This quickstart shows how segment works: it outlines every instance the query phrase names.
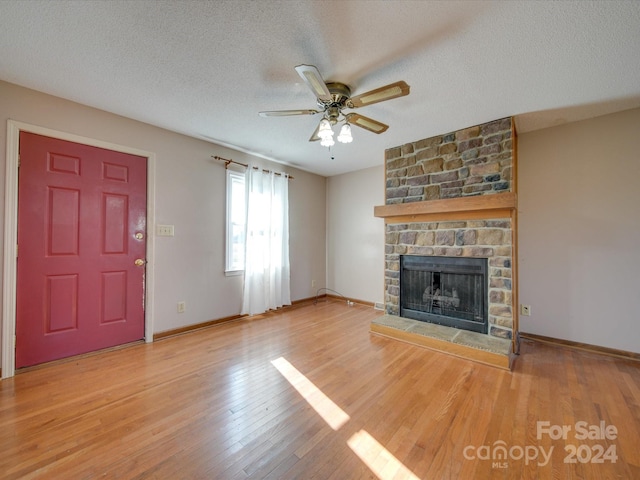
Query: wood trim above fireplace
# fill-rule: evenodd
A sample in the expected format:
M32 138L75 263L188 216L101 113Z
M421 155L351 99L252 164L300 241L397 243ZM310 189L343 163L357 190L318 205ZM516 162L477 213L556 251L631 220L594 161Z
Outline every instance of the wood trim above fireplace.
M385 219L385 223L401 223L446 220L465 220L507 218L511 217L516 208L517 202L516 194L512 192L505 192L496 194L451 198L417 202L383 205L374 207L374 216Z

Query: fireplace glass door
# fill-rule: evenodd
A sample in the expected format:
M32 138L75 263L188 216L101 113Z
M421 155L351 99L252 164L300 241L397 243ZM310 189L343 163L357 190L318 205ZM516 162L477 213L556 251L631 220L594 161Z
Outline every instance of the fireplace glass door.
M400 316L483 333L487 333L487 260L474 258L415 256L401 256L400 299Z

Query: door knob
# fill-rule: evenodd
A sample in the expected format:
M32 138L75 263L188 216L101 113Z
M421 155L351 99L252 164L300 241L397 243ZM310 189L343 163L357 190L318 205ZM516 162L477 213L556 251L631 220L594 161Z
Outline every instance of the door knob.
M145 263L145 261L146 260L138 258L140 259L136 259L134 263L137 266L143 266Z

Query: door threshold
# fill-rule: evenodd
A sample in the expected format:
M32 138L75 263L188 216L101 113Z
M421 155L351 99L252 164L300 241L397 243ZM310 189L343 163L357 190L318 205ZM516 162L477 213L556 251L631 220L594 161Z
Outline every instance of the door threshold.
M72 356L54 360L39 364L16 369L15 374L24 373L61 364L63 364L89 357L123 349L145 343L145 339L141 339L132 342L105 348Z

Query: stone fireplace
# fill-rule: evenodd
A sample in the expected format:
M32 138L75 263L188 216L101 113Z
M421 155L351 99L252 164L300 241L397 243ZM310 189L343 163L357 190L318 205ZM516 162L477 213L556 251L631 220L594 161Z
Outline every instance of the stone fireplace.
M510 117L385 150L385 205L375 207L375 215L385 219L385 310L388 315L406 317L401 301L400 277L403 263L416 257L473 259L486 263L486 289L483 294L486 307L486 325L476 334L515 342L517 329L515 272L516 244L516 165L513 123ZM440 295L439 302L456 303L450 287L448 295Z
M425 255L487 259L488 267L488 334L497 337L511 339L513 330L512 239L511 219L494 219L488 220L446 221L391 224L386 225L385 294L386 312L393 315L400 315L400 255Z

